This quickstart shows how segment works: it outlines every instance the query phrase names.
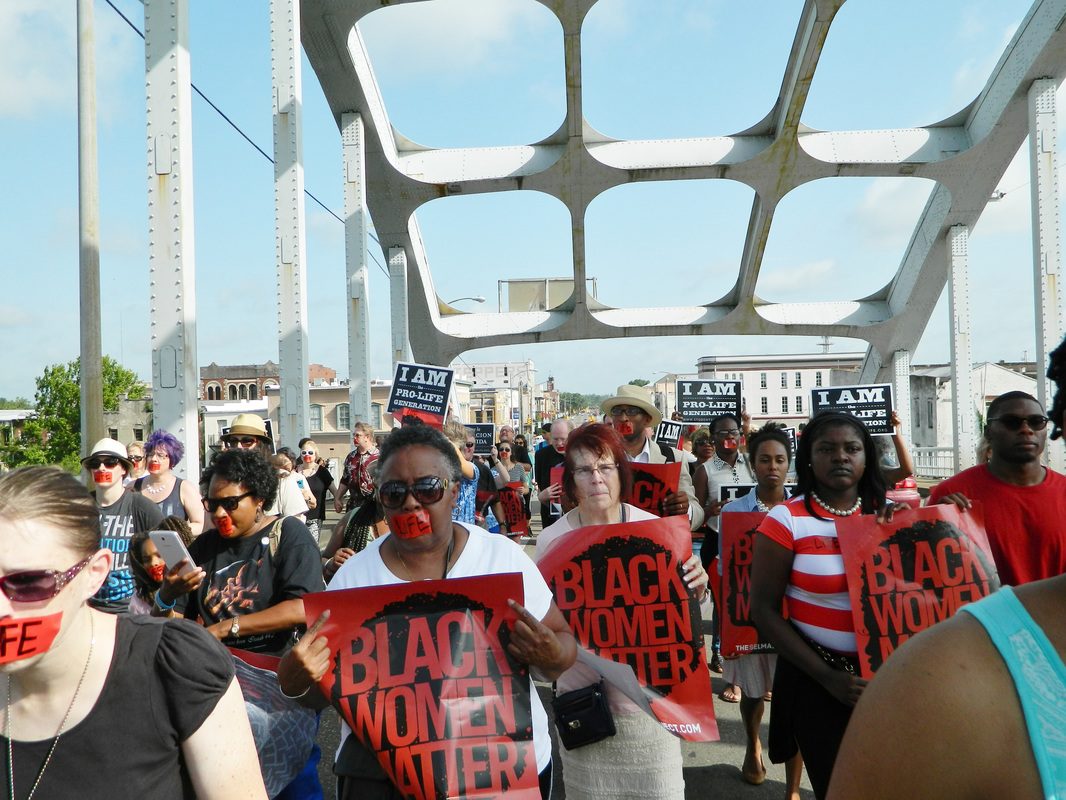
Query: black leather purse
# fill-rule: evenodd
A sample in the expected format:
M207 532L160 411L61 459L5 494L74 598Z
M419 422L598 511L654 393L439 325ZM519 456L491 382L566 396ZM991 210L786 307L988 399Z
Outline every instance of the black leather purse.
M616 727L608 702L604 680L601 678L599 683L561 694L554 695L552 703L560 742L568 751L600 741L616 734Z

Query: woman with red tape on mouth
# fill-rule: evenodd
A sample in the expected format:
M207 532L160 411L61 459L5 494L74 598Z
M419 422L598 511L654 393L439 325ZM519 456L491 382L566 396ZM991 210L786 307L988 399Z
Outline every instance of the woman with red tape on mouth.
M204 511L199 490L194 483L177 477L173 472L184 456L185 448L177 438L165 430L156 430L150 434L145 444L147 476L137 479L132 486L133 490L142 494L157 505L164 517L174 516L188 520L194 538L202 532L204 525Z
M423 424L396 429L382 444L378 462L377 499L383 507L390 532L344 562L328 586L330 590L518 572L522 574L525 606L510 602L519 619L512 625L509 652L520 662L529 664L539 679L551 681L572 665L576 657L576 643L538 568L517 544L469 524L451 519L458 492L461 464L455 448L441 432ZM338 799L393 800L402 797L391 785L377 760L342 723L341 745L334 771L338 776ZM314 685L332 666L328 641L310 631L281 661L278 672L282 688L289 696L304 696L306 705L323 709L329 702ZM530 690L534 748L543 799L550 797L552 776L551 747L546 713L531 682Z
M101 613L87 604L110 575L114 554L101 546L99 511L92 498L75 478L57 467L28 467L0 476L0 703L1 780L10 797L152 798L266 798L256 751L230 655L199 627L182 621L165 624L147 617Z

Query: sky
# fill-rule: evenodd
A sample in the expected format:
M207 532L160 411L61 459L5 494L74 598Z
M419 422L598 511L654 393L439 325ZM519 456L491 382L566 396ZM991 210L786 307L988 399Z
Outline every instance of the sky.
M3 0L0 5L0 177L5 189L0 221L0 397L33 396L35 379L46 366L78 357L78 222L75 3L50 0ZM595 129L617 138L667 138L735 134L763 119L776 97L802 2L781 0L769 5L718 0L601 0L587 16L582 39L586 118ZM555 17L535 0L435 0L382 8L359 23L394 128L416 142L437 147L527 144L553 133L562 121L565 99L561 30ZM811 128L851 130L925 125L947 118L975 98L1030 4L1019 0L849 0L834 22L802 121ZM200 99L193 96L193 165L198 362L228 364L277 360L276 324L272 166ZM752 198L749 187L731 181L673 181L621 186L595 198L586 217L588 275L596 278L600 301L619 307L715 301L733 285ZM95 7L101 231L102 350L150 381L143 42L104 0ZM852 300L880 289L893 276L933 183L922 179L843 179L806 183L781 201L767 247L757 293L770 301ZM481 294L487 303L460 302L464 310L496 311L497 279L572 276L568 214L557 200L532 191L437 199L419 209L418 217L437 293L444 300ZM971 234L970 248L974 360L1016 360L1035 355L1028 156L1025 144L1000 183L1003 199L990 204ZM604 393L631 379L692 372L703 355L812 352L819 341L808 338L723 336L571 342L469 351L465 362L535 360L539 381L551 376L561 391ZM268 153L272 140L268 2L190 0L191 71L194 83ZM306 252L310 359L347 376L345 277L342 224L308 200ZM303 59L305 186L338 215L343 208L339 133L311 68ZM391 378L388 278L384 255L370 242L371 378ZM915 363L944 362L950 355L946 289L913 357ZM137 0L111 0L142 31L144 9ZM836 339L834 351L864 350L862 341Z

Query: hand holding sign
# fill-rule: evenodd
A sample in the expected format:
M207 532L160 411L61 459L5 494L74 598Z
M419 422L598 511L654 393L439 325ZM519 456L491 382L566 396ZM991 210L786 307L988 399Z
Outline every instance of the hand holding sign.
M698 554L693 554L683 565L683 578L690 589L694 590L697 600L702 601L705 597L709 581L709 577L707 573L703 568L701 559Z
M663 516L687 515L689 502L686 494L677 492L670 492L665 498L663 502Z
M510 654L521 662L537 668L547 678L554 679L574 663L576 655L576 643L568 629L557 632L534 616L522 605L511 599L507 603L517 616L512 626L512 635L507 647ZM552 612L560 614L553 604Z
M332 663L332 656L326 636L319 636L321 629L329 619L330 611L326 609L307 630L294 647L279 662L277 671L278 679L284 693L290 697L299 697L303 695L326 674Z

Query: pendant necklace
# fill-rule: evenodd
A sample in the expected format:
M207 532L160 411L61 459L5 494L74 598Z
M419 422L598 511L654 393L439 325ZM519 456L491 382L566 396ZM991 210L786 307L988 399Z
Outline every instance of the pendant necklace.
M31 800L54 753L80 692L88 671L92 656L95 643L95 616L90 610L90 623L91 637L87 658L71 701L59 725L48 752L26 799ZM11 732L11 676L8 676L6 695L6 713L4 734L7 739L7 748L9 779L9 800L14 800L15 796L13 760L13 746Z

